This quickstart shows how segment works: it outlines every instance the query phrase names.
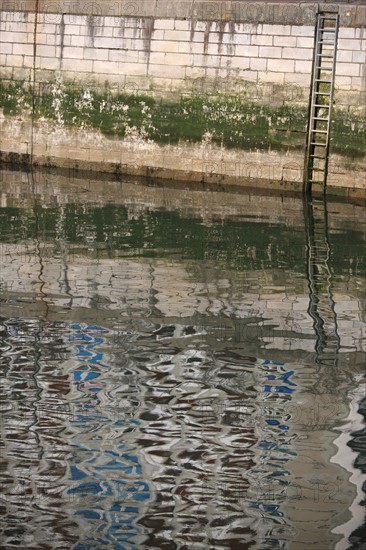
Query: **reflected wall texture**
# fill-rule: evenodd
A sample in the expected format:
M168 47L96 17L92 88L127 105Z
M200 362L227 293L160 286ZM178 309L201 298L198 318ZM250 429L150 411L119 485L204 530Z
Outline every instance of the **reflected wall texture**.
M138 549L143 548L192 549L354 549L362 547L364 492L364 397L365 321L363 295L365 279L364 245L365 225L362 207L341 203L303 203L299 199L169 188L142 182L69 181L61 176L46 184L30 174L2 172L0 217L1 285L0 333L2 450L1 489L1 545L6 548Z

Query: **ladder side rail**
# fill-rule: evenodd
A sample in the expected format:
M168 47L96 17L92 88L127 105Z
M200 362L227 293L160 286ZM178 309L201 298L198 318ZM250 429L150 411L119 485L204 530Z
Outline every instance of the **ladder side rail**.
M309 100L307 136L305 156L304 179L306 193L311 191L311 185L310 181L312 178L313 164L312 155L314 151L312 144L313 125L315 114L315 98L316 74L318 70L316 69L318 56L317 56L319 44L320 18L318 14L316 21L314 36L314 51L311 75L311 88Z
M332 71L326 76L322 78L322 73L323 63L327 64L330 58L333 62L334 54L334 41L329 35L329 31L328 27L330 18L324 13L322 18L323 24L321 28L321 34L319 39L321 42L322 47L318 54L318 60L319 74L317 75L318 81L318 97L328 98L326 125L326 130L320 131L322 132L316 131L317 134L321 133L325 139L325 146L328 142L329 136L330 105L331 99L331 94L322 90L321 91L322 85L333 82L333 75ZM325 192L326 181L327 177L327 147L325 147L324 154L324 158L322 161L322 167L317 171L321 173L320 179L323 187L323 191ZM324 108L326 105L324 100L324 102ZM323 53L325 48L326 53Z
M335 81L336 60L337 54L338 35L339 27L339 14L337 14L335 21L335 28L334 47L332 65L332 73L329 102L328 120L327 127L327 144L325 152L326 159L325 163L324 186L326 181L328 172L329 157L330 143L330 136L332 116L334 95Z

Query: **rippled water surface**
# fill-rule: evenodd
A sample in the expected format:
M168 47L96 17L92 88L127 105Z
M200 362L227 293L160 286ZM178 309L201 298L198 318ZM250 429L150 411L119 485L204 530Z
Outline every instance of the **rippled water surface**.
M5 171L1 172L0 255L1 467L1 547L44 549L190 549L195 550L248 549L343 550L364 548L365 472L365 305L365 215L361 206L336 202L303 203L300 199L161 187L145 182L112 182Z

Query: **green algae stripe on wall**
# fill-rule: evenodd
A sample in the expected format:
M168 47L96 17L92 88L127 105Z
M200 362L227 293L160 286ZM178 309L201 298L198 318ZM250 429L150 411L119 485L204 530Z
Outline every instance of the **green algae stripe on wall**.
M225 96L198 95L187 98L182 97L175 103L159 100L143 95L115 93L107 86L103 89L58 82L36 84L34 95L31 83L12 80L0 80L0 104L5 116L25 115L34 116L35 120L43 118L55 121L61 125L99 129L104 135L122 138L135 136L158 143L199 142L210 142L229 148L233 147L245 150L272 150L285 151L304 150L307 121L307 109L302 106L289 105L284 100L281 106L273 107L243 100L239 95ZM366 126L366 117L334 110L332 128L332 152L352 157L362 156L364 152L364 134Z

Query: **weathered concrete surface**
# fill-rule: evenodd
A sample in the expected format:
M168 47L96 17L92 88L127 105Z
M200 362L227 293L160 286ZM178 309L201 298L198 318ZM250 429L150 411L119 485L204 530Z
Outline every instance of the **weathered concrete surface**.
M140 0L136 2L50 2L41 0L38 5L38 14L34 14L35 2L19 1L3 2L0 9L0 76L16 80L47 82L60 78L69 82L93 84L103 86L105 82L127 93L141 92L175 100L178 94L190 95L199 93L218 94L234 93L245 98L250 90L256 101L268 104L278 103L307 105L308 101L314 42L314 30L318 4L311 2L296 3L292 2L169 2L165 0ZM365 59L366 31L366 7L358 4L326 3L326 10L340 10L340 24L335 84L335 99L337 106L359 112L365 103L366 86Z
M172 2L168 0L145 0L116 2L112 0L94 1L84 0L58 1L38 0L38 13L48 15L65 13L89 16L108 16L153 17L171 19L186 19L216 21L234 21L238 22L300 25L313 24L318 7L332 11L332 10L339 9L341 26L360 27L366 25L366 7L363 0L318 3L310 1L294 2L289 1L271 2L255 1L247 2L210 0L212 1L199 0ZM25 0L11 1L3 1L2 10L7 11L22 11L35 12L37 0Z
M88 170L117 174L125 174L173 180L213 184L221 186L236 186L260 188L288 192L303 192L303 152L282 153L274 152L230 150L208 143L194 144L161 145L141 139L138 134L122 140L116 139L109 139L96 130L71 128L62 127L48 121L41 121L32 126L30 121L2 116L0 120L0 131L2 136L0 161L26 164L32 162L36 165ZM364 159L352 160L333 155L330 159L330 174L327 187L327 193L366 198L366 185L364 175Z

